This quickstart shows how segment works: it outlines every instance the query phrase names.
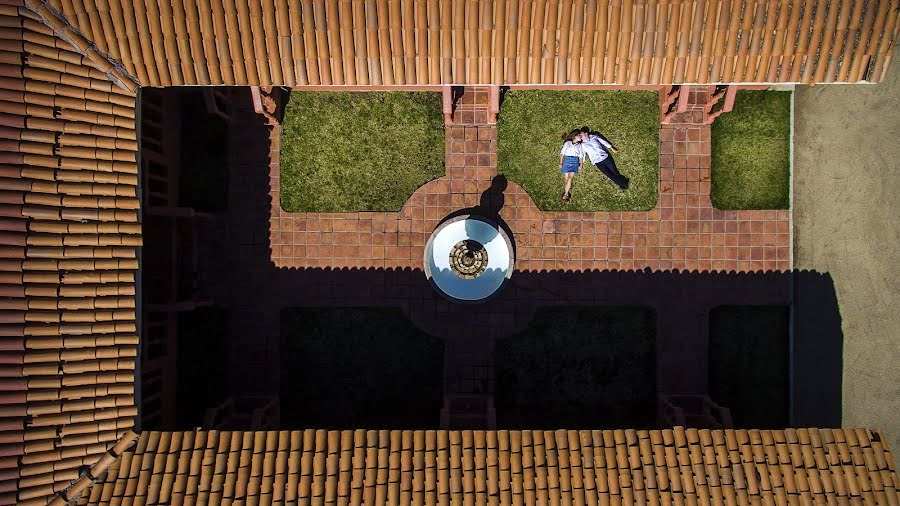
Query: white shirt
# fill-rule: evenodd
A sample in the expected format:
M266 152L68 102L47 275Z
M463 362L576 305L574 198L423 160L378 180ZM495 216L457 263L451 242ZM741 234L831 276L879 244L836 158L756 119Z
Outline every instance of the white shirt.
M585 152L590 159L592 163L596 164L601 162L606 159L609 155L606 150L611 148L611 144L598 135L590 135L588 139L582 142L584 152Z
M566 141L562 147L560 153L563 156L571 156L578 157L581 161L584 156L584 151L581 144L576 144L570 141Z

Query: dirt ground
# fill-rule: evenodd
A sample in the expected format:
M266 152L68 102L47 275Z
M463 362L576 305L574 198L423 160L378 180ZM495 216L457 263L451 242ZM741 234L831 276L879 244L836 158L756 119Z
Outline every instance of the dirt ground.
M813 87L798 87L795 98L794 200L793 204L795 267L830 273L833 277L842 319L843 340L843 427L882 428L894 452L900 451L900 267L900 117L897 105L900 98L900 64L894 62L885 82L875 85L821 85Z

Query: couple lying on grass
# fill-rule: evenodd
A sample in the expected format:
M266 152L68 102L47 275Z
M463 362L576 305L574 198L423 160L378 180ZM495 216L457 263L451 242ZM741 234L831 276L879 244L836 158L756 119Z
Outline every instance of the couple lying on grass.
M571 198L571 190L574 178L579 171L586 155L595 166L605 175L623 190L628 188L629 179L619 172L609 151L617 154L618 151L607 139L597 132L591 130L585 126L562 135L564 144L560 152L560 170L565 178L564 192L562 198L563 202L568 202Z

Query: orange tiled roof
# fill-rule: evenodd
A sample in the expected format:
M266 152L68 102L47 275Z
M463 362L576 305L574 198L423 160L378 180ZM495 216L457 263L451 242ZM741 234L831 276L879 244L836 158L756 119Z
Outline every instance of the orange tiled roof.
M710 504L772 504L864 501L868 504L897 504L899 484L892 457L879 433L860 429L718 430L677 429L672 430L536 431L362 431L203 432L143 433L132 448L126 451L81 499L78 504L158 504L203 503L216 504L271 503L418 504L454 503L553 504L665 503Z
M881 80L892 55L898 15L897 0L863 2L844 0L417 0L218 0L208 1L52 0L48 1L102 51L121 63L144 86L163 86L189 84L312 85L495 84L648 84L739 82L852 82ZM27 0L35 6L46 0Z
M0 234L3 238L0 253L0 387L3 399L0 411L0 504L46 503L46 498L65 489L77 477L80 466L94 464L134 423L134 363L137 352L134 271L137 267L136 251L139 241L134 95L111 83L116 74L110 63L74 36L64 41L31 10L0 5Z
M583 487L586 499L604 490L599 468L567 466L554 439L564 434L569 457L593 451L595 466L600 466L599 442L568 442L570 433L539 433L546 443L515 446L527 433L285 433L285 452L274 435L246 433L216 440L215 468L158 453L158 441L174 452L204 437L178 433L141 435L136 448L117 458L131 440L134 415L134 369L137 346L134 275L139 238L134 90L140 85L233 83L242 84L564 83L569 82L648 84L698 80L877 81L890 60L897 23L896 2L866 3L873 8L859 11L860 2L758 1L725 24L706 13L739 13L738 2L652 1L413 1L223 1L169 2L0 0L0 308L0 504L45 504L51 497L84 489L108 467L112 472L90 491L102 498L133 492L137 482L159 490L182 483L165 477L190 473L184 487L200 486L216 472L239 471L221 478L238 493L264 493L277 476L311 494L402 494L410 478L419 491L431 484L443 497L458 490L500 490L519 475L502 467L507 453L512 466L529 453L557 467L533 466L535 490L554 490L565 498L565 486ZM617 473L635 458L650 459L661 474L642 476L635 468L606 483L610 494L665 492L664 479L681 484L691 458L754 459L765 454L770 481L758 482L749 468L718 460L703 477L710 495L719 486L723 494L792 494L808 486L811 493L896 498L897 481L888 453L864 431L825 431L820 449L814 437L781 443L729 442L728 433L698 433L699 447L686 431L687 445L665 443L666 433L602 432L604 454L615 455ZM140 479L122 490L108 486L137 455L147 466ZM364 452L363 467L376 478L351 482L357 452ZM286 452L298 441L332 454ZM772 24L774 37L763 42L751 35ZM528 491L533 479L523 469L522 488ZM679 12L662 21L661 5ZM812 5L820 6L811 16L794 16ZM685 42L706 39L717 43L699 46ZM588 34L619 34L609 38L584 37ZM552 37L557 28L572 37ZM825 475L823 465L842 473ZM411 453L414 473L406 474ZM558 16L585 11L589 16Z

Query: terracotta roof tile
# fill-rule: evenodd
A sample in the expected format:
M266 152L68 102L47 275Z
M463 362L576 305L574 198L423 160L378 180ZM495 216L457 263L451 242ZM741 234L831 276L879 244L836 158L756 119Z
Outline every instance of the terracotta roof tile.
M715 447L727 444L719 431L710 431L712 438L689 438L680 448L675 438L660 438L660 431L641 431L619 439L614 431L309 431L240 433L197 432L179 433L146 433L112 465L79 504L107 504L123 502L176 503L214 498L217 503L306 500L360 504L368 500L396 503L431 504L449 500L538 504L576 503L596 504L679 501L690 504L715 504L866 500L897 503L896 471L888 463L891 454L878 443L867 447L865 438L881 438L874 432L850 429L809 429L808 434L830 433L846 440L849 451L871 449L872 463L837 462L822 470L804 465L752 459L754 445L800 445L800 453L814 444L808 439L791 443L782 431L761 431L758 436L735 437L735 456L702 464ZM652 466L652 447L687 451L686 461L699 463L694 466ZM523 469L536 479L517 486ZM837 450L838 441L823 444L829 450ZM851 430L864 438L844 438ZM883 467L877 467L875 455L883 456ZM513 463L507 472L492 472L505 469L505 462ZM107 455L95 467L111 461ZM518 465L518 455L529 455ZM763 438L766 432L781 437ZM366 470L366 477L352 472ZM719 472L726 480L714 479ZM838 486L827 486L829 478ZM677 427L673 434L686 432Z
M224 503L238 501L375 501L433 503L447 499L537 503L646 501L727 502L760 498L764 501L830 498L896 501L898 484L892 457L877 434L866 431L521 431L477 432L317 431L266 433L145 433L128 452L134 415L134 359L137 353L134 275L141 230L137 222L135 92L138 85L224 84L283 85L508 84L644 84L733 81L814 82L880 80L891 58L898 14L889 1L815 10L807 0L761 2L741 11L739 1L623 2L544 2L437 2L285 1L163 2L27 0L0 4L0 172L0 360L0 454L0 504L62 502L75 499L105 504L123 497L177 502L182 496ZM631 33L645 44L618 48L617 40L632 40Z
M132 425L135 414L133 372L137 341L134 331L134 248L140 244L140 230L136 225L135 174L134 96L110 84L106 71L111 63L96 56L82 38L72 34L62 41L55 30L72 31L61 22L44 25L46 19L22 7L0 6L0 38L2 42L0 92L4 112L0 120L0 147L4 161L0 190L3 206L4 261L0 262L2 295L13 298L0 309L3 325L2 350L20 350L16 356L7 355L4 378L27 388L18 395L5 394L0 427L1 437L23 442L16 446L4 445L18 464L0 475L0 504L39 502L56 493L77 494L116 459L107 452ZM84 464L92 469L86 476L78 473Z
M649 85L678 83L751 82L841 82L880 81L891 59L897 12L886 2L870 3L864 12L861 3L840 2L825 4L804 0L757 2L744 9L737 0L659 2L625 1L550 2L527 0L516 2L388 2L287 0L197 2L160 2L29 0L29 4L52 29L37 34L48 38L53 32L71 43L90 66L131 90L137 85L166 86L187 84L304 85L506 84L596 84ZM594 33L609 33L611 37L595 37Z

